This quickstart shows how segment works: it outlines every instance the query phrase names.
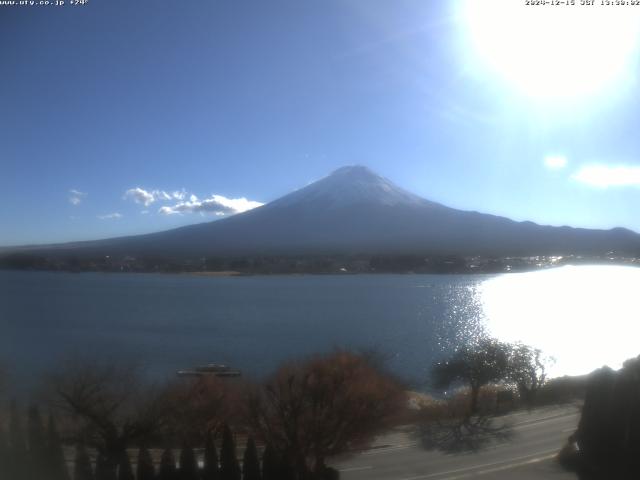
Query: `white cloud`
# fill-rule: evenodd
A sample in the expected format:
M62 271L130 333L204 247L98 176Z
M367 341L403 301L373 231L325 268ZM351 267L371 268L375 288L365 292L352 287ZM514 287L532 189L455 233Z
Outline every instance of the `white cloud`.
M544 158L544 164L548 169L555 170L563 169L566 166L568 162L566 157L561 155L549 155Z
M145 190L139 187L135 187L137 188L132 188L126 191L123 198L131 198L137 203L147 206L155 201L154 195L152 193Z
M83 192L74 189L70 189L72 190L69 190L69 194L68 199L71 204L75 206L80 204L87 195L87 193Z
M575 180L590 186L602 188L613 187L640 187L640 166L634 166L622 165L612 166L597 164L582 166L572 177Z
M235 212L233 213L241 213L258 207L263 205L263 203L249 200L244 197L239 198L235 199L230 199L223 196L217 195L213 195L212 199L229 208Z
M202 213L210 213L221 216L231 214L241 213L263 205L263 203L249 200L243 197L241 198L232 199L219 195L213 195L209 198L200 200L193 194L188 201L182 201L172 206L164 206L159 209L159 213L166 215L201 212Z
M122 218L123 215L117 212L115 212L113 213L102 215L98 215L97 219L98 218L102 220L113 219L118 219Z
M177 203L160 207L157 211L164 215L169 215L187 213L209 213L221 216L241 213L263 205L261 202L253 201L247 199L243 197L239 198L227 198L221 195L212 195L208 198L200 200L195 194L188 193L185 189L168 192L163 190L146 190L140 187L135 187L126 191L123 198L130 199L137 203L147 207L156 202L161 202L177 201ZM140 213L148 213L146 209Z
M148 206L157 201L183 200L187 194L184 190L180 191L167 192L163 190L153 190L149 191L139 187L129 189L125 192L124 197L125 199L132 198L136 203Z

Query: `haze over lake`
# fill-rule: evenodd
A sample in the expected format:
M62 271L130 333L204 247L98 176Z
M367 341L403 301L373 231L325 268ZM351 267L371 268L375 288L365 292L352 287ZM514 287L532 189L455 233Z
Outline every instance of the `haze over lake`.
M640 269L628 267L580 266L517 274L493 275L380 275L209 277L183 275L22 272L0 271L0 361L8 365L15 381L32 384L40 373L53 370L65 357L110 359L137 362L155 377L171 376L177 369L210 362L223 362L243 370L246 374L259 377L271 372L280 362L338 346L379 350L388 356L390 369L413 382L425 381L430 364L444 356L452 348L484 329L504 340L520 340L538 347L556 358L553 375L586 373L604 364L617 368L624 360L640 353L637 343L638 324L633 289L640 284Z

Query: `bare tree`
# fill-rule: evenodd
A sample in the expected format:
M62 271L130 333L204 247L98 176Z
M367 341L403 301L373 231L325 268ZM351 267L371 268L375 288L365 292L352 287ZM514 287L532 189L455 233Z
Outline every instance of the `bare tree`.
M539 390L546 382L547 377L546 372L546 366L553 360L543 356L541 350L535 348L521 343L510 345L509 352L509 368L508 379L512 381L517 387L520 397L524 400L528 407L532 407L535 402L536 396Z
M232 422L239 416L245 391L243 384L211 376L201 377L202 378L176 381L165 387L162 394L163 402L171 411L171 416L167 420L164 432L166 436L177 440L181 443L186 442L192 444L204 444L209 434L216 431L226 422Z
M105 469L113 473L125 454L128 445L145 439L158 430L166 418L167 406L151 387L144 387L132 367L81 362L69 365L52 378L52 385L59 407L70 415L70 419L76 423L79 440L97 449L103 458Z
M337 351L331 354L314 358L303 364L290 363L280 368L276 373L261 389L254 392L249 398L249 417L254 428L270 446L276 450L281 458L289 458L299 478L309 478L311 472L320 473L326 471L325 460L328 456L342 453L357 445L369 441L391 415L405 404L404 393L396 381L373 367L365 356L343 351Z
M459 382L469 386L471 390L471 399L469 411L470 415L475 415L478 410L478 399L481 388L489 383L506 379L508 375L509 353L510 349L508 345L491 338L485 337L480 339L474 344L464 346L457 351L446 361L433 365L432 374L434 385L438 388L448 388L452 383Z

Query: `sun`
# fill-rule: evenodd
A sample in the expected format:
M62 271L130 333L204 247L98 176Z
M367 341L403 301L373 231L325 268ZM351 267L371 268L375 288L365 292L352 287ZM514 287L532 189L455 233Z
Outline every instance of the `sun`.
M567 2L562 5L528 5L525 0L461 0L461 20L472 50L483 65L498 75L515 89L530 97L556 99L582 97L600 93L609 89L615 90L633 78L634 68L638 62L638 51L640 32L640 8L616 6L593 5L581 5L581 0L576 0L574 6Z

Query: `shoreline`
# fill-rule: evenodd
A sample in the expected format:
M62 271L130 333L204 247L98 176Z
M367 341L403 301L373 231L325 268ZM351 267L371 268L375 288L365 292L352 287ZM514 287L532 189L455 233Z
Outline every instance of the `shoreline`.
M517 268L503 269L471 269L443 271L408 270L402 271L359 270L317 271L256 271L220 270L182 271L107 269L27 268L4 268L0 267L0 271L13 272L33 272L66 273L81 274L79 273L134 274L183 275L198 277L216 277L283 276L345 276L368 275L481 275L490 275L528 273L546 271L566 267L575 267L602 266L640 268L640 261L593 261L591 262L572 262L521 266Z
M197 272L179 272L176 274L183 275L187 275L205 277L226 277L247 276L252 274L247 274L242 272L236 271L201 271ZM122 272L125 273L138 273L136 272ZM154 272L143 272L146 273L156 273ZM160 273L165 273L163 272L157 272Z

